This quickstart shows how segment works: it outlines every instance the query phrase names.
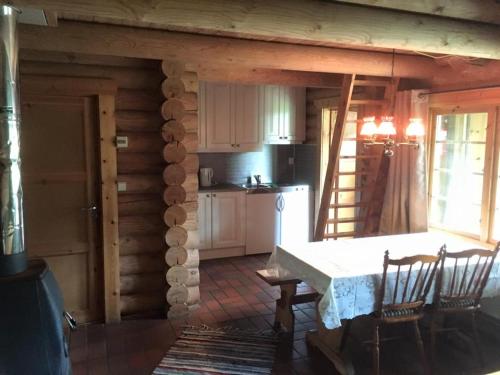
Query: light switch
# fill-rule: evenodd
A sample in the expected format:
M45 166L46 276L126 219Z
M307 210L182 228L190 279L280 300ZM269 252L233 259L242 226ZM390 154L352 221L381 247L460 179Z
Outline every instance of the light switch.
M127 191L127 183L125 182L117 182L117 191L119 192L123 192Z
M289 157L288 160L288 164L290 165L294 165L294 157Z

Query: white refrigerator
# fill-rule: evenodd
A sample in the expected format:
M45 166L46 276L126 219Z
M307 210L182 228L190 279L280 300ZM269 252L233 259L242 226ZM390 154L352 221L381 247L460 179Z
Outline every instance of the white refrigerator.
M254 194L247 194L246 252L248 254L268 253L272 252L276 245L291 243L298 244L296 243L310 242L312 233L312 217L311 204L312 200L311 193L308 186L304 185L282 187L279 192Z

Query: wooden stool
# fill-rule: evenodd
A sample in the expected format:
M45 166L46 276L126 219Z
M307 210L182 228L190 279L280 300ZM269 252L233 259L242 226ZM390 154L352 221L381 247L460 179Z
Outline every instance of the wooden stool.
M274 329L276 330L283 329L293 334L295 318L293 310L293 305L314 302L320 293L312 292L297 294L297 285L301 283L302 281L298 279L280 279L273 270L264 269L256 271L257 276L259 277L271 286L280 286L281 292L281 297L276 302L276 307Z

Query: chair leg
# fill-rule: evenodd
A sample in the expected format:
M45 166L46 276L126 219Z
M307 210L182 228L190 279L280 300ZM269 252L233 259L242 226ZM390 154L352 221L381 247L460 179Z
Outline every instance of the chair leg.
M436 313L432 313L431 317L430 326L430 357L432 366L435 366L436 356L436 343L437 319L437 315Z
M341 340L339 350L341 352L343 352L346 343L349 335L352 321L353 320L349 319L347 321L346 319L342 332Z
M373 358L373 372L375 375L379 375L380 371L379 344L379 323L375 321L373 328L373 350L372 354Z
M481 348L479 344L480 344L479 336L478 334L476 320L476 314L472 312L472 326L474 342L476 355L480 365L480 368L483 369L484 367L484 361Z
M419 322L417 321L413 322L414 326L415 336L419 352L424 369L425 374L429 374L431 373L427 359L422 339L419 327Z

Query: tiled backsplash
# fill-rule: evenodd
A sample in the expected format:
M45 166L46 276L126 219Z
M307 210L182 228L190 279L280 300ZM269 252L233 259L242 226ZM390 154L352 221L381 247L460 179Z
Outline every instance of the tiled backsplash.
M237 184L241 184L246 183L247 176L252 176L257 174L261 175L262 182L273 182L273 160L274 146L264 145L262 151L258 152L232 153L199 153L200 167L209 167L214 169L214 178L216 182L227 182Z
M258 174L262 175L261 182L292 183L310 184L311 188L314 184L314 180L316 164L316 147L312 145L264 145L262 151L258 152L234 153L199 153L200 167L209 167L214 169L214 178L216 182L226 182L238 184L246 183L247 176L252 176ZM295 157L295 165L289 165L288 161L290 157Z

